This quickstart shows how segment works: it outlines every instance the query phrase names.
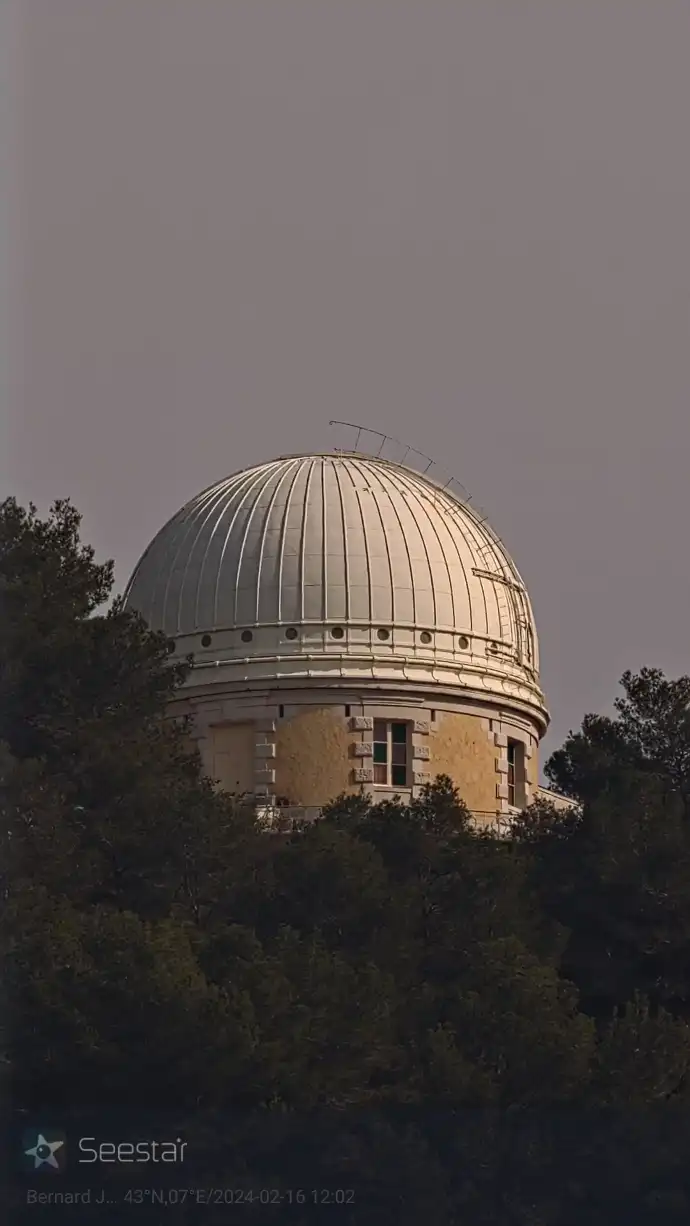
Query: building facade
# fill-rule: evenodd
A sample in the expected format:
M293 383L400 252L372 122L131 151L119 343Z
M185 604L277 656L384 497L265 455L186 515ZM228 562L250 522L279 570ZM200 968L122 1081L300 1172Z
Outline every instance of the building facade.
M531 801L538 791L538 747L549 720L539 681L538 641L528 591L502 543L478 512L416 469L365 454L338 452L284 457L234 474L195 497L156 536L137 566L126 591L126 603L174 641L176 654L195 657L190 676L172 713L191 714L205 768L225 790L254 793L269 811L275 805L310 814L344 791L408 799L439 773L450 775L479 824L494 824Z

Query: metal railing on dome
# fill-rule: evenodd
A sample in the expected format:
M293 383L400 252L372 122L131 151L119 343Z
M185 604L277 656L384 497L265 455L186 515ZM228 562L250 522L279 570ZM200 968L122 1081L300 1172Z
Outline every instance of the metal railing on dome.
M349 447L337 446L333 449L337 452L362 455L404 465L425 476L442 491L447 491L464 504L472 504L472 496L459 481L440 466L436 461L419 450L391 436L359 424L332 419L328 424L332 427L344 428L355 432L354 444ZM475 505L474 510L483 523L487 523L487 518L484 512ZM370 447L361 445L370 436L379 442L377 448L375 442Z

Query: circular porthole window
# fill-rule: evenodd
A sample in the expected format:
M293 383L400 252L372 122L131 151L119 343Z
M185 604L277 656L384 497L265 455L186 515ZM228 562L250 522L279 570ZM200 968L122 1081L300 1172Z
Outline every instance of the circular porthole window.
M420 635L420 639L423 644L427 644L431 643L432 639L431 633L427 631L423 631Z
M176 644L174 640L170 639L168 641L167 648L168 654L174 654L176 650Z
M288 627L285 632L286 639L291 640L295 640L298 636L298 630L294 627Z
M244 642L248 642L252 641L253 637L252 631L248 630L244 630L241 634L241 640Z
M390 631L385 628L379 628L377 631L377 636L380 640L387 641L390 637Z
M336 626L331 629L331 636L335 639L342 639L344 636L344 630L341 626Z
M206 648L211 646L212 640L211 636L208 634L204 634L201 638L201 645Z
M458 644L461 649L466 650L469 646L469 641L468 637L464 635L460 635L458 639Z

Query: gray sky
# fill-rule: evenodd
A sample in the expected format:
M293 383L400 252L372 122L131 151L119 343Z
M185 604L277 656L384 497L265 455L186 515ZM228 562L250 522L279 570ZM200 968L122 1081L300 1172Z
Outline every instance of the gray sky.
M544 680L553 718L547 752L590 710L607 709L623 668L657 664L671 674L690 671L689 456L690 448L690 6L686 0L502 0L360 0L97 0L4 0L6 127L3 162L11 165L9 323L2 334L13 360L3 368L4 430L1 491L40 504L69 495L84 514L84 534L103 556L115 556L120 586L153 534L182 503L218 477L280 453L332 447L331 417L368 423L434 455L467 486L505 540L530 588L540 632Z

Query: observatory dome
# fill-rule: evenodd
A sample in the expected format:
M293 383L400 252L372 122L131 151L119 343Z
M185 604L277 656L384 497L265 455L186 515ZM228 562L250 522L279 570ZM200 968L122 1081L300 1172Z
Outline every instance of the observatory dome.
M193 498L158 533L138 563L126 591L126 605L139 611L151 627L175 639L178 654L193 653L195 684L202 678L257 685L303 679L323 684L405 681L492 694L526 704L543 725L547 719L539 683L537 635L527 590L505 547L477 510L423 474L400 463L361 454L339 453L291 455L235 473Z

